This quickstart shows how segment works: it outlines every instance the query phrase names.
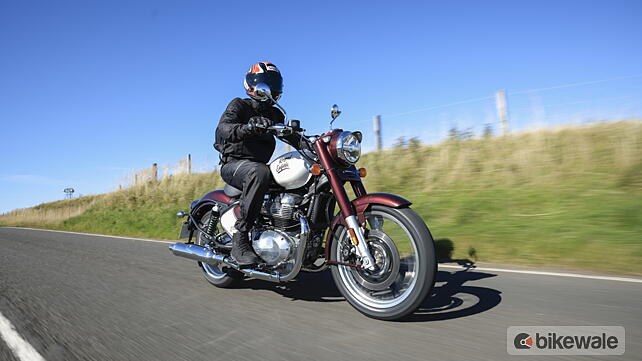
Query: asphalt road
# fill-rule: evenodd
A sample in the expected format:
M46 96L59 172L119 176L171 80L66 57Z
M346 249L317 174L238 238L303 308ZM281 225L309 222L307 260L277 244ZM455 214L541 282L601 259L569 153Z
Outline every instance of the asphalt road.
M610 360L639 360L642 352L642 284L613 281L441 268L435 290L416 314L404 322L385 322L367 318L356 311L340 296L329 273L300 275L295 281L282 285L256 280L247 280L241 288L224 290L213 287L203 279L195 262L173 256L165 244L138 240L9 228L0 228L0 313L13 324L17 332L47 360L396 360L516 360L506 352L506 327L520 325L618 325L626 328L626 353L622 356L605 357ZM0 360L18 360L4 341L0 339ZM595 356L577 356L564 359L594 360Z

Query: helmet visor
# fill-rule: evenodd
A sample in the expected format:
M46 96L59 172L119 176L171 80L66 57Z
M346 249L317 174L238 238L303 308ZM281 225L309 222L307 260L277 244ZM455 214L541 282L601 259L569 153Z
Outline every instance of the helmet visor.
M277 72L271 71L267 72L254 74L248 74L246 77L247 82L252 88L258 84L263 83L267 85L270 89L274 97L276 94L280 95L283 90L283 80L281 74Z

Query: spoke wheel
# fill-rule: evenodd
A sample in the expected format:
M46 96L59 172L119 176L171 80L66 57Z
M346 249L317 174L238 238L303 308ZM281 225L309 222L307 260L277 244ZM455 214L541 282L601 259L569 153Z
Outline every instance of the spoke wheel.
M374 204L366 215L366 238L370 252L375 261L375 270L369 270L345 266L332 267L332 275L341 293L356 309L370 317L389 320L397 319L415 311L423 301L433 287L436 270L436 261L432 236L421 218L409 208L397 209ZM352 245L347 231L342 228L335 233L331 249L332 257L341 262L353 263Z

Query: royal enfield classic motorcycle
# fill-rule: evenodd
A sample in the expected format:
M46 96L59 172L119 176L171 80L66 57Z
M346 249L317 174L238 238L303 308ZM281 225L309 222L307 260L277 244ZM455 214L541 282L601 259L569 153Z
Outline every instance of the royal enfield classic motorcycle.
M250 234L255 252L263 262L250 268L242 268L229 256L234 225L240 214L239 202L240 190L228 185L222 190L211 191L192 203L189 212L178 212L177 216L187 218L182 227L180 238L189 238L186 243L175 243L169 247L174 255L196 260L206 280L218 287L229 287L247 277L277 282L286 282L293 279L301 272L321 272L329 267L337 288L351 305L367 316L384 320L395 320L414 312L430 292L434 284L437 264L432 236L424 221L410 208L411 202L399 196L385 193L367 193L361 178L366 177L366 169L354 167L361 155L362 133L334 129L322 135L307 136L297 120L287 121L286 111L271 98L270 88L261 83L255 88L258 95L271 100L285 116L285 124L277 124L266 129L285 142L284 136L299 133L305 146L280 156L268 164L274 181L265 197L256 225ZM341 112L335 104L332 108L330 127ZM351 201L344 185L350 183L356 198Z

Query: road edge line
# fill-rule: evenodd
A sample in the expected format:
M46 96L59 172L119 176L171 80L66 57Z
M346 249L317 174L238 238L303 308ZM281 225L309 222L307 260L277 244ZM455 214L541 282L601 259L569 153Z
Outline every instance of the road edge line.
M20 336L15 327L1 312L0 315L0 338L7 344L9 348L19 360L24 361L46 361L35 349L32 345Z
M587 275L571 273L555 272L541 271L519 270L498 268L480 267L473 266L475 267L470 267L471 270L481 271L500 272L523 274L540 275L548 276L565 277L612 281L636 283L642 283L642 279L626 277L609 276ZM464 266L446 265L441 264L437 267L446 268L468 269L469 268Z
M1 228L20 229L40 231L47 232L54 232L71 234L75 234L92 236L121 239L134 240L158 243L173 244L177 242L150 239L130 237L108 235L87 233L83 232L79 232L56 230L44 229L25 227L12 227L8 226L6 227L0 227Z

